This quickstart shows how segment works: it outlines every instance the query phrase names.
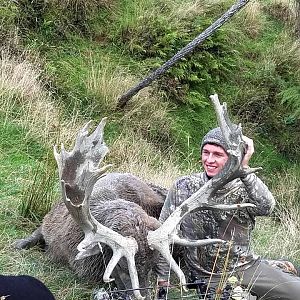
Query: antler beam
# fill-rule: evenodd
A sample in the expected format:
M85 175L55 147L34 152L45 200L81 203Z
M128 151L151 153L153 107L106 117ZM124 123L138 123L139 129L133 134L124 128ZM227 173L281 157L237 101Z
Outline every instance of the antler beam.
M143 299L138 289L139 285L137 270L135 264L135 255L138 249L137 241L132 237L125 237L99 223L91 214L89 204L89 199L95 183L106 171L111 166L106 166L100 169L98 167L99 163L103 160L108 150L103 138L103 130L107 119L103 119L93 133L89 134L88 130L91 122L87 123L79 133L76 140L74 148L71 152L67 152L61 144L61 153L58 153L57 148L54 146L54 155L58 165L63 200L73 218L77 222L84 232L85 237L79 244L77 248L79 252L75 259L81 259L96 254L100 252L100 243L106 244L112 249L113 253L112 257L107 266L103 278L104 282L108 282L112 280L110 277L115 267L121 258L125 257L127 260L129 272L136 299Z

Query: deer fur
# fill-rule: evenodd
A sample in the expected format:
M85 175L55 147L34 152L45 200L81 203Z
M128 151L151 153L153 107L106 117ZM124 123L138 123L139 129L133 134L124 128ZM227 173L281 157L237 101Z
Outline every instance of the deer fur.
M138 272L140 287L146 287L149 283L149 276L153 266L153 262L157 260L158 252L150 249L147 243L147 232L156 230L160 225L157 219L163 204L167 191L163 188L151 184L147 184L133 175L124 173L109 173L97 181L92 192L90 202L91 212L98 222L125 236L133 236L137 241L139 250L135 257ZM103 253L92 256L79 260L74 260L78 252L77 246L84 236L83 232L79 226L73 219L67 208L63 202L58 202L44 218L41 226L27 238L15 242L15 247L19 249L27 249L37 244L45 246L46 252L50 257L54 261L68 265L79 277L82 277L94 283L101 283L105 268L112 254L111 249L107 246L103 245ZM115 269L112 275L115 279L115 283L119 289L127 289L131 288L126 259L121 259L118 265Z

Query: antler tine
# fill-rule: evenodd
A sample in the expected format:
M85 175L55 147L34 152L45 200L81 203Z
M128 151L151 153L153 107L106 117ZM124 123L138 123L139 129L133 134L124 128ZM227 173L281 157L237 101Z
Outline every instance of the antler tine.
M77 248L79 252L75 259L81 259L96 254L100 252L101 242L107 245L113 250L113 255L106 268L103 279L105 281L112 281L110 277L116 265L122 256L127 259L133 289L138 289L133 293L137 299L143 299L139 290L139 282L134 258L139 246L133 237L125 237L109 228L102 225L93 217L90 211L89 199L95 184L100 177L103 176L110 165L98 168L99 163L103 160L109 150L104 141L103 135L106 118L104 118L93 132L89 136L89 129L92 122L88 122L79 132L76 139L74 147L71 152L65 151L63 145L59 154L55 145L54 149L54 155L58 164L62 194L63 199L67 208L74 219L82 229L85 235L83 240L78 244Z
M218 239L197 240L191 241L180 238L177 233L177 227L186 215L196 210L211 209L229 210L236 209L242 209L248 207L256 207L250 203L228 205L209 203L209 200L217 190L233 179L246 174L256 171L258 169L253 169L245 171L240 166L242 159L244 144L242 136L241 126L235 126L230 120L227 111L226 103L220 104L217 94L209 96L213 103L216 113L219 125L221 129L229 149L228 153L229 157L228 161L222 171L210 180L195 193L181 204L164 222L157 230L148 233L147 239L150 247L158 250L169 263L175 272L181 279L182 271L178 271L179 267L172 258L170 253L169 246L172 242L187 246L199 246L212 243L221 243L225 241ZM176 265L174 268L174 262Z
M224 243L225 241L221 239L212 239L194 240L189 240L181 238L180 237L176 235L175 237L174 235L174 243L179 245L186 246L190 246L197 247L207 245L214 243Z
M103 130L106 124L107 118L105 118L107 117L103 118L94 131L94 132L90 134L90 138L94 140L96 139L97 136L97 140L100 141L101 144L103 140Z
M227 104L225 103L222 104L224 105L220 105L219 99L217 94L213 94L215 95L211 95L210 98L214 106L215 111L216 113L217 119L222 131L222 133L227 143L230 141L229 136L230 127L232 127L231 122L229 119L227 111Z
M241 124L240 124L236 127L230 120L227 108L227 103L225 102L221 105L217 94L215 94L210 96L210 98L214 106L216 113L218 121L218 123L221 129L222 133L229 148L228 152L235 151L235 153L231 153L235 156L238 156L240 150L244 148L245 146L244 142L242 139L242 131Z
M89 133L89 129L92 122L91 120L89 121L88 121L78 133L76 138L74 147L72 151L76 151L78 148L79 150L82 145L85 145L85 143L83 143L83 140L87 137Z
M94 166L98 166L102 161L107 153L109 151L104 142L104 137L103 133L107 118L103 118L96 128L90 135L86 137L87 143L93 146L93 151L89 151L89 158L94 164Z

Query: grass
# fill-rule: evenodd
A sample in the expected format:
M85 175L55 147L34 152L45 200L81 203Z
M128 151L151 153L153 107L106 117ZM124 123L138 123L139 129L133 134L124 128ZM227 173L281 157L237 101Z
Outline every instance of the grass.
M292 27L295 31L299 25L298 26L299 10L299 1L295 0L272 0L270 1L266 1L266 8L267 10L273 17L278 19L284 22L290 27Z
M273 178L273 190L277 203L274 216L271 218L260 218L256 228L255 237L255 247L259 254L271 258L287 258L299 265L300 264L299 247L299 238L298 238L300 219L299 205L300 201L299 192L300 183L299 166L296 165L290 168L290 170L276 174Z
M64 31L62 35L53 37L51 15L46 18L38 31L28 29L17 39L14 24L16 11L5 10L4 27L9 43L1 49L0 74L0 172L1 200L0 223L2 229L0 241L0 273L5 274L16 274L25 273L36 276L46 283L54 293L57 299L90 299L94 288L74 276L68 268L49 261L45 255L37 249L18 252L12 251L11 245L14 240L30 233L58 196L56 182L55 166L51 160L53 144L63 143L69 148L78 129L90 118L98 122L104 115L109 117L105 133L110 152L105 162L114 163L113 171L130 172L146 180L167 187L180 175L199 171L199 142L206 131L216 125L215 115L210 105L195 106L175 102L164 93L157 84L142 91L131 100L124 111L115 111L117 97L135 84L150 71L149 59L141 60L127 50L138 47L139 33L155 24L157 19L162 20L159 30L164 30L163 26L188 30L191 24L184 23L194 18L209 18L205 22L209 23L212 17L218 16L227 5L229 1L131 1L116 1L102 1L101 13L91 21L96 2L69 1L57 2L52 0L51 6L59 5L64 9L74 6L70 13L78 14L81 9L86 12L85 26L89 20L93 23L88 34ZM295 147L294 153L300 153L293 143L297 128L299 106L296 95L299 78L299 43L292 31L283 26L281 20L296 25L294 1L253 1L223 29L226 35L224 39L233 50L236 58L234 70L216 86L221 100L227 102L236 122L242 121L245 133L255 139L256 153L252 161L253 166L264 166L261 176L269 185L278 201L278 208L272 218L259 218L254 237L254 247L258 253L271 258L286 257L300 264L297 235L299 231L299 165L289 160L283 148L278 147L278 141L285 145L288 152ZM292 128L283 123L276 127L283 120L290 120ZM278 90L278 94L272 95L274 85ZM274 130L271 137L267 128ZM210 95L202 94L204 100ZM129 42L125 48L123 41ZM261 114L260 107L266 109Z
M48 260L44 253L35 248L27 251L14 251L11 246L14 240L26 236L38 225L36 215L35 218L25 218L18 208L25 202L22 198L25 189L32 185L33 178L28 175L32 174L34 168L40 168L41 161L40 160L44 155L45 146L41 144L37 141L24 134L24 129L6 120L3 124L4 116L1 117L0 144L0 156L1 160L0 179L1 190L0 199L1 204L0 219L1 232L0 241L0 270L1 274L28 274L36 277L42 280L51 290L55 295L57 299L89 299L94 287L90 286L83 281L79 279L66 267L54 263ZM46 190L40 189L28 189L27 192L38 197L44 194ZM45 209L49 203L43 203L44 214ZM39 212L35 209L31 208L30 212ZM46 199L37 198L38 202ZM57 284L63 282L63 284Z
M255 38L259 36L264 27L265 17L262 11L262 6L260 1L254 0L255 1L251 1L237 17L242 24L246 24L245 29L246 33L251 36L249 37Z

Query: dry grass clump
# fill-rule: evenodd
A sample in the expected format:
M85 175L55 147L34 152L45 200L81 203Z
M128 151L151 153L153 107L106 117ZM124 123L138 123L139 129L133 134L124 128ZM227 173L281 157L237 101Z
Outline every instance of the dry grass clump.
M297 27L298 22L300 6L299 1L295 0L272 0L266 6L267 11L274 17L286 23L290 26Z
M266 52L262 63L263 67L271 72L276 72L281 75L285 75L289 72L294 74L293 76L299 75L300 61L300 40L292 40L290 35L288 31L284 31L281 35L279 35L276 42L270 50Z
M245 7L237 16L243 23L243 27L248 34L252 37L256 37L261 31L263 27L264 18L261 3L257 0L253 0L255 1L250 1Z
M16 47L19 43L18 28L16 25L16 21L18 13L16 2L12 1L0 0L0 17L1 15L0 22L0 45L1 47L5 45L7 46L9 45L12 47Z
M99 103L95 103L96 106L101 106L101 111L114 111L117 105L118 99L119 96L135 84L136 80L133 76L130 77L127 70L123 67L117 65L111 60L108 57L102 56L100 61L96 62L92 61L90 65L89 71L86 82L87 90L91 93L96 95L99 100Z
M192 1L187 1L179 3L176 5L173 1L173 6L169 15L170 20L172 20L172 22L176 21L179 25L183 19L190 18L204 14L207 5L204 0L194 0Z
M47 2L51 5L54 5L64 10L71 10L78 13L78 12L82 13L82 12L86 13L92 11L97 8L102 6L103 7L109 7L116 1L112 0L62 0L64 1L58 0L51 0Z
M113 161L118 171L131 173L147 181L167 188L171 186L175 179L181 175L181 171L171 155L166 155L156 148L153 144L149 143L142 138L138 136L138 134L132 131L124 131L114 143L110 146L111 152L109 156L109 160Z
M35 136L45 144L52 145L59 140L67 142L73 139L73 134L79 127L79 116L75 114L69 121L62 121L60 109L54 102L50 94L45 88L42 79L42 72L37 63L31 63L26 57L26 53L23 53L23 56L17 58L9 54L9 50L2 50L0 64L0 113L4 114L6 119L15 120L19 126L26 128L27 134Z
M277 174L275 179L276 185L273 190L273 193L277 202L277 207L275 211L275 216L271 218L262 218L258 220L255 235L254 244L256 249L262 256L272 258L287 258L300 264L300 243L299 239L300 223L300 180L299 171L295 165L295 168L290 170L289 172Z
M127 127L134 129L138 131L139 135L149 141L158 146L166 148L172 146L172 140L171 142L170 132L172 125L172 119L168 116L168 112L170 108L168 103L164 101L162 97L160 97L158 91L156 94L156 98L152 93L151 88L147 88L140 92L138 96L129 103L127 109L124 114L122 118L120 119L120 123Z

